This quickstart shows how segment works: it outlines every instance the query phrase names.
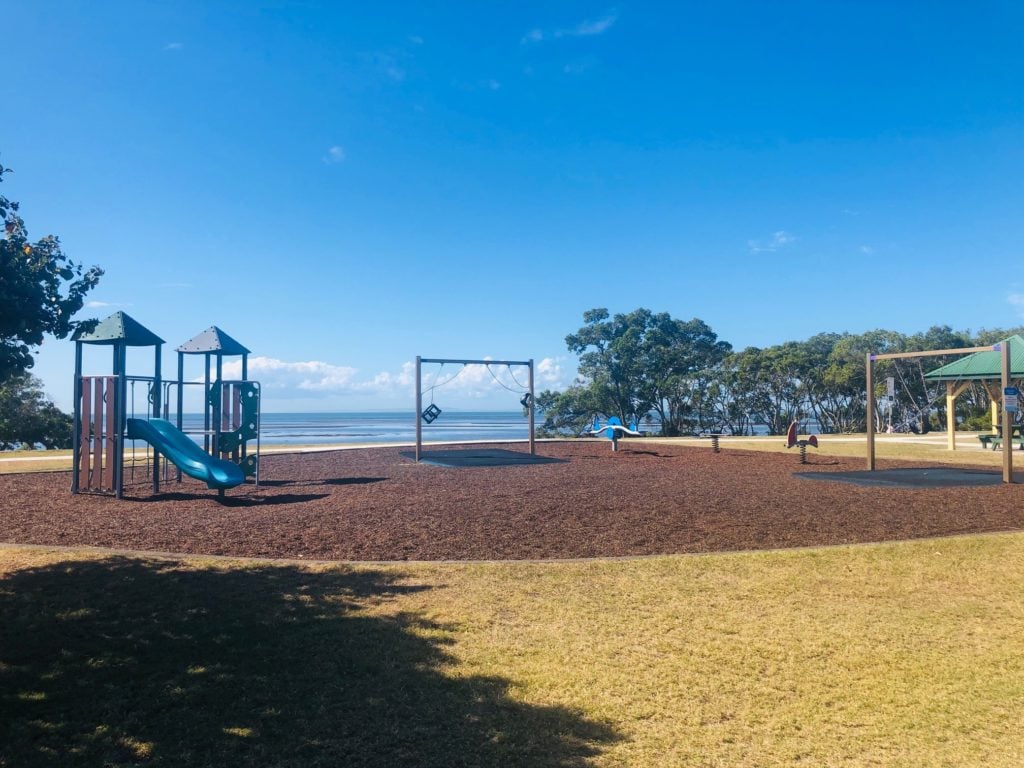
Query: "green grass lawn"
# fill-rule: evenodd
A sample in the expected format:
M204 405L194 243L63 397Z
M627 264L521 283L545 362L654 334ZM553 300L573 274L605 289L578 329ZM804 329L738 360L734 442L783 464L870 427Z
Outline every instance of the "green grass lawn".
M174 561L14 548L0 549L0 766L146 765L373 766L1020 766L1024 755L1024 533L840 548L590 562L320 566L184 559Z

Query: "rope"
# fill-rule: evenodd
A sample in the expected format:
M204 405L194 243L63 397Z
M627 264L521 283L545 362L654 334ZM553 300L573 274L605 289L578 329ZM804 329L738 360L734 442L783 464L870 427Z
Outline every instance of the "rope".
M518 390L513 389L500 380L491 369L490 364L485 364L486 369L493 379L502 387L508 391L512 392L515 394L524 394L527 390L524 389ZM510 372L511 374L511 367L507 366ZM513 375L513 380L516 380ZM519 386L522 387L521 383Z
M421 396L429 391L431 399L431 406L434 402L434 390L444 386L452 381L460 375L464 371L466 367L465 365L454 374L447 379L437 384L437 380L445 363L441 363L436 374L435 373L434 381L431 386L425 389L421 392Z
M511 365L507 366L509 374L513 381L525 391L528 391L529 387L525 385L518 381L518 380L515 376Z
M434 390L444 386L452 381L464 372L469 365L465 364L453 375L439 383L437 382L445 363L441 363L430 386L421 391L421 396L430 393L430 404L434 405ZM514 389L506 384L498 378L491 368L491 363L483 363L484 367L497 384L508 391L518 395L527 394L529 391L528 387L519 382L512 371L511 365L506 366L511 378L520 389Z

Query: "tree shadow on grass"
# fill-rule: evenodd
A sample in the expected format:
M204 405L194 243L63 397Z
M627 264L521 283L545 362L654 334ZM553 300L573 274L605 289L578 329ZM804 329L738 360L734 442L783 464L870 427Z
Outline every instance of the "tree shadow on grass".
M71 562L14 572L0 581L0 765L23 766L145 765L192 766L580 766L618 737L614 730L568 709L528 705L511 699L504 678L445 674L456 629L407 614L392 618L367 615L361 608L417 590L391 572L342 570L316 574L296 567L256 567L245 570L191 569L177 562L121 558Z

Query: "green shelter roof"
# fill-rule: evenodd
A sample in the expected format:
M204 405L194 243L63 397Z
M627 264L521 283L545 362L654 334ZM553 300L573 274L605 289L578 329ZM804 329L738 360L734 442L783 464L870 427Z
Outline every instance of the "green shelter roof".
M1001 351L993 350L976 352L925 374L925 378L932 381L964 380L975 379L1000 379L1002 370ZM1024 376L1024 337L1013 335L999 344L1010 341L1010 374L1015 378Z
M189 354L198 354L211 353L221 355L245 355L251 351L216 326L212 326L176 348L178 352Z
M163 344L164 340L159 337L122 311L118 311L98 323L92 331L75 334L74 338L75 342L100 345L109 345L124 344L128 346L155 346Z

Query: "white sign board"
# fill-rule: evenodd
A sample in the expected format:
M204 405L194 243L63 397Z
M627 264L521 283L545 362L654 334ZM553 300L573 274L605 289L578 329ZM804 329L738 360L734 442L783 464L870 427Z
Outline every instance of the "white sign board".
M1005 387L1003 393L1003 406L1006 412L1011 413L1016 413L1018 410L1018 401L1020 393L1018 387Z

